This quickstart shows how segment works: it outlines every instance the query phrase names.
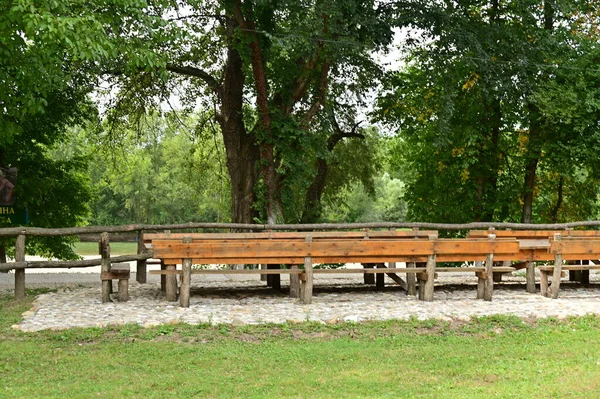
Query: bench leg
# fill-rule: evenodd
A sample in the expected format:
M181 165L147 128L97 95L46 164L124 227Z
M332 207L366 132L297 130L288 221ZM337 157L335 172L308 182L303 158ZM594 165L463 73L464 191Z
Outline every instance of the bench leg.
M528 293L536 293L535 271L535 262L527 262L526 267L526 281L527 287L526 289Z
M166 292L166 275L162 274L160 275L161 285L161 292ZM162 271L166 270L166 265L165 265L163 260L161 260L160 269Z
M493 254L488 254L486 257L486 277L484 287L484 298L483 296L484 301L491 301L493 294L493 281L494 283L493 276Z
M313 276L312 257L305 257L305 272L302 280L301 291L301 299L304 304L309 304L312 302L313 288Z
M298 274L290 274L289 279L290 277L290 297L295 298L300 298L300 279ZM298 265L293 265L292 264L291 269L296 270L298 269Z
M129 299L128 288L129 282L129 278L124 278L126 279L119 279L118 282L118 296L119 302L127 302Z
M422 301L433 301L434 293L435 276L436 262L436 255L429 255L427 261L426 268L427 280L423 282L420 282L420 285L423 285L423 294Z
M180 307L189 307L190 305L191 278L192 259L183 259L181 279L180 290Z
M169 302L173 302L177 301L177 274L166 274L166 300ZM167 271L172 271L176 270L176 265L167 265L166 268Z
M385 286L385 274L381 273L377 273L376 276L376 288L379 289L383 289ZM377 268L380 268L378 265Z
M281 288L281 275L279 274L270 274L268 275L267 276L267 286L271 287L275 289L280 290ZM276 264L268 264L266 269L280 269L282 265Z
M364 278L364 284L375 284L375 278L374 274L369 273L365 273L363 274ZM365 269L372 269L374 266L374 264L370 263L364 263L366 264L362 264Z
M548 296L548 273L545 271L540 270L540 294L545 297Z
M552 283L549 290L550 297L557 300L559 291L562 272L562 263L563 263L561 254L555 254L555 261L552 280Z
M416 277L414 273L406 273L407 287L407 295L410 295L415 296L416 294ZM412 263L406 263L406 268L411 268L415 267L415 263L410 262Z

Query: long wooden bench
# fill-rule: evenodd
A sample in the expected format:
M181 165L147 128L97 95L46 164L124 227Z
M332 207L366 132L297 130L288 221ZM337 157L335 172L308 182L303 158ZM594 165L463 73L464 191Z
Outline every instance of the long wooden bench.
M415 231L369 232L367 238L363 232L353 232L342 238L330 233L257 233L234 235L195 235L187 234L151 237L153 257L162 261L168 268L157 273L172 276L181 275L180 301L182 306L188 306L191 273L269 273L299 275L298 287L292 278L290 291L293 296L299 296L304 303L311 303L314 274L339 273L340 269L333 270L312 268L314 263L358 263L382 265L386 263L404 262L425 264L421 267L398 268L394 267L366 269L343 269L345 273L385 274L392 273L404 273L416 275L419 282L419 298L428 301L433 300L434 279L437 272L474 272L478 278L478 298L491 300L493 288L492 276L494 259L510 259L520 252L517 240L477 239L438 239L436 234L423 239L414 239ZM191 270L191 264L288 264L290 269L272 270ZM465 261L486 262L485 267L437 268L436 262L461 262ZM175 270L178 264L182 264L182 270ZM504 267L505 272L513 269Z
M491 229L487 230L478 230L468 231L467 238L482 238L493 234L498 238L511 238L519 241L519 255L510 261L516 261L519 263L511 263L511 266L517 269L526 269L527 292L536 293L535 262L545 262L554 261L554 255L550 249L553 238L558 235L563 239L578 239L587 241L600 239L600 230L500 230ZM582 282L589 282L589 271L592 268L566 268L563 270L569 270L571 275L570 279L574 280L578 279ZM579 254L570 254L563 260L572 261L586 261L588 259L578 258ZM600 259L600 252L596 257L591 259ZM582 271L576 275L575 271Z

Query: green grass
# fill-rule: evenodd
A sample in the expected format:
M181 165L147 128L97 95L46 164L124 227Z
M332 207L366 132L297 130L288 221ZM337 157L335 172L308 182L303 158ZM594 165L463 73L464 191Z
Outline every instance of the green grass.
M111 251L111 255L115 256L120 255L132 255L137 253L137 242L111 242L110 245ZM75 251L77 254L82 256L97 255L99 254L97 242L79 242L75 244Z
M590 316L559 321L552 319L526 323L514 317L485 317L466 324L418 320L324 325L312 323L232 327L228 325L167 325L146 329L133 325L100 329L75 329L55 332L21 333L10 328L30 306L36 291L29 292L28 299L20 302L0 296L0 397L38 398L51 397L149 398L156 397L251 398L461 398L592 398L600 391L600 352L595 350L600 343L600 318Z

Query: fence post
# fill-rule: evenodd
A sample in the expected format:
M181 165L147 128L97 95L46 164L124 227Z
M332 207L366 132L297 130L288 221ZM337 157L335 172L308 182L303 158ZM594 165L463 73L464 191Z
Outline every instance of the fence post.
M15 299L19 300L25 298L25 268L19 268L15 270ZM18 235L16 240L15 247L15 262L25 262L25 235Z
M110 272L111 268L110 253L109 234L105 231L101 236L99 244L99 250L101 257L101 272L106 273ZM112 292L112 280L102 280L102 303L106 303L111 302L110 295Z
M144 258L144 260L138 260L136 270L136 281L141 284L145 284L147 281L147 262ZM146 252L146 250L143 239L143 229L138 232L137 238L138 242L137 251L138 254L142 254Z
M549 289L550 293L550 297L553 299L557 299L558 297L560 286L562 270L563 259L562 254L560 250L555 253L554 269L553 270L552 282ZM554 234L554 241L561 241L561 235L559 234Z

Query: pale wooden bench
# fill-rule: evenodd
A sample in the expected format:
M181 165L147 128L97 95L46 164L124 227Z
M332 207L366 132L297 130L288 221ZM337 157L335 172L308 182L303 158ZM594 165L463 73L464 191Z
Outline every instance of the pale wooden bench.
M373 274L404 273L416 275L419 282L419 299L433 301L433 289L436 272L472 272L478 277L478 298L491 300L493 287L492 276L493 270L492 263L493 257L510 258L519 252L519 246L517 240L473 239L439 239L435 236L415 240L402 235L408 232L385 232L381 238L369 233L369 239L353 237L336 238L332 232L318 233L302 233L300 240L295 232L292 238L282 237L273 238L274 233L262 233L240 234L244 239L221 235L198 237L187 235L151 238L153 258L160 259L167 266L166 270L151 272L168 275L181 275L180 303L184 306L189 306L189 289L191 274L207 274L211 273L228 274L283 274L298 275L301 285L294 287L294 280L290 277L290 291L293 296L299 296L304 303L310 303L312 297L313 279L314 274L340 273L356 273ZM387 262L425 263L425 267L354 269L313 269L313 263L361 263L381 265ZM290 269L256 270L191 270L191 264L290 264ZM436 262L485 261L486 267L446 268L436 268ZM175 270L178 264L182 264L182 270ZM504 267L505 272L515 269ZM397 236L390 233L404 233Z

